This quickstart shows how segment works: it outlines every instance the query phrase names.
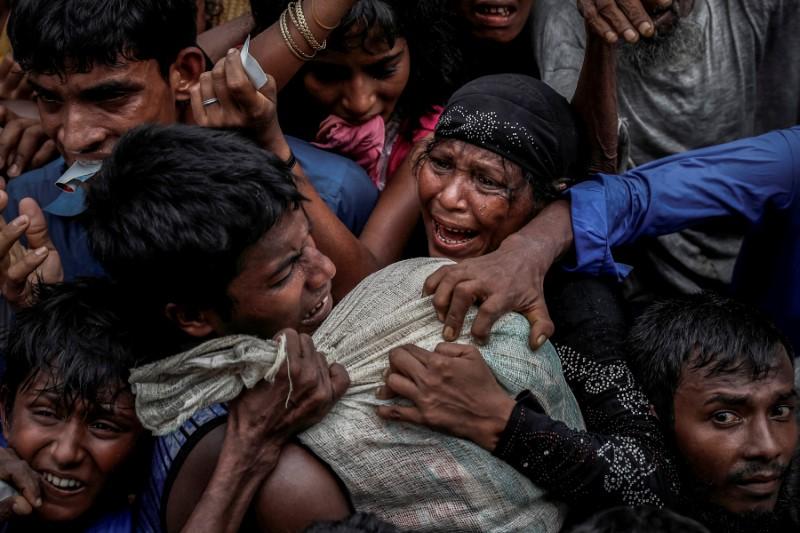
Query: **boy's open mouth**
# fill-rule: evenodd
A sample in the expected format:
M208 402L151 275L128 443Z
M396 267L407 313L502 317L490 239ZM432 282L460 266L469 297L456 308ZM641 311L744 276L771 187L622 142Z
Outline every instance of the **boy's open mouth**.
M50 485L61 491L68 492L75 492L79 491L85 487L85 483L73 478L59 477L49 472L42 472L41 475L42 479Z

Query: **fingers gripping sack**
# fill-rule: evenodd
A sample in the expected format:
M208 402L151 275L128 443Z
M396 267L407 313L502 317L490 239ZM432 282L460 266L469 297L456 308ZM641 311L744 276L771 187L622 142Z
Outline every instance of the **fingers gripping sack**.
M373 513L403 529L424 530L559 532L566 508L549 500L544 492L521 474L474 443L434 432L426 427L386 422L377 416L375 407L400 400L377 400L373 391L382 384L391 349L410 343L431 351L442 341L441 328L430 297L421 296L425 279L447 261L427 258L399 262L365 279L337 306L313 336L316 349L328 355L328 361L341 363L350 375L351 387L323 420L299 436L300 440L332 468L348 489L356 509ZM528 323L521 315L509 314L497 321L486 345L478 348L500 384L513 396L524 390L531 390L547 414L575 428L584 428L577 404L565 381L556 352L548 342L534 353L528 346ZM210 402L224 401L232 391L218 385L253 363L235 364L229 361L243 356L223 357L209 351L209 356L186 356L169 371L182 374L180 384L171 377L170 405L193 413L198 405L192 398L201 397ZM137 412L143 402L139 395L161 394L156 387L142 387L139 368L131 374L137 390ZM474 307L468 314L457 342L470 343L469 331L476 313ZM272 341L260 341L262 352L278 352ZM228 352L246 338L239 337L236 341L223 341ZM146 377L153 382L159 378L153 368ZM192 366L177 371L179 366L191 362ZM194 360L199 357L210 359L202 364Z

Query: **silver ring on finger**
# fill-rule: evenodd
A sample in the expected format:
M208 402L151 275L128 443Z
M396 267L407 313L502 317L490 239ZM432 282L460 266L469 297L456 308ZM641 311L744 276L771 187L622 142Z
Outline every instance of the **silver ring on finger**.
M202 106L204 107L215 104L219 102L219 99L216 97L212 97L202 101Z

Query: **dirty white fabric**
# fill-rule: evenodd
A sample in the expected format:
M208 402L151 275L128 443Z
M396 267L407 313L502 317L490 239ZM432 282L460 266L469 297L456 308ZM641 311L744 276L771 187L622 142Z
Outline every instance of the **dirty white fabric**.
M323 421L301 435L300 440L335 471L349 491L356 510L370 512L405 529L420 531L512 531L557 532L562 525L565 508L546 499L544 492L516 470L471 442L443 435L423 427L384 421L376 416L374 407L382 402L373 395L388 364L388 352L394 347L409 343L431 350L441 341L442 325L437 319L429 297L421 297L425 278L448 261L433 259L415 259L395 264L365 279L335 309L314 335L315 346L333 360L345 365L351 377L351 387ZM534 353L528 347L529 324L522 316L510 314L502 318L494 327L488 345L479 348L501 385L512 395L529 388L547 413L575 428L583 429L583 423L576 401L564 380L558 356L549 343ZM215 363L222 363L227 368L194 366L189 372L205 376L208 395L197 384L187 395L204 395L204 403L226 401L234 396L222 396L215 384L222 374L237 374L244 369L229 358L216 358ZM137 383L137 407L162 396L156 386L145 388ZM476 312L472 309L458 342L469 343L469 328ZM144 400L138 396L144 393L155 397ZM161 407L162 420L170 418ZM180 402L170 402L169 406L180 407Z

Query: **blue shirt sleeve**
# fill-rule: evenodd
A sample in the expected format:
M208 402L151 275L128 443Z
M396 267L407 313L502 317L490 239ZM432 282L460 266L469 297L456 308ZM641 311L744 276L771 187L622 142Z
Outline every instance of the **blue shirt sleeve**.
M675 232L701 221L719 217L740 216L756 224L768 209L786 210L798 202L800 183L800 125L792 128L712 147L692 151L655 161L622 175L598 175L572 188L566 194L570 200L576 257L575 263L568 270L597 274L611 274L621 279L629 273L630 268L614 261L611 251L613 247L630 243L644 236L655 236Z

